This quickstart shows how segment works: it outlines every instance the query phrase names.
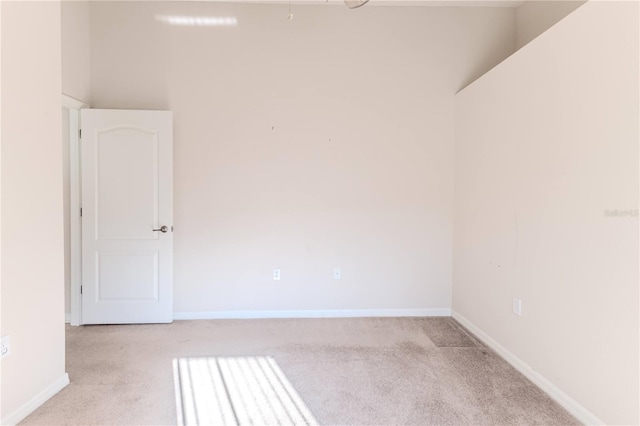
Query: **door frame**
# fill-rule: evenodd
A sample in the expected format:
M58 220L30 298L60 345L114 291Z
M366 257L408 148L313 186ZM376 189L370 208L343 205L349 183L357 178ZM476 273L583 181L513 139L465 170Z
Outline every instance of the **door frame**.
M69 169L70 227L70 300L71 298L69 323L73 326L81 325L82 311L81 284L82 268L81 218L80 214L81 204L81 184L80 135L81 124L80 119L80 110L90 106L83 102L66 95L62 93L62 107L69 110Z

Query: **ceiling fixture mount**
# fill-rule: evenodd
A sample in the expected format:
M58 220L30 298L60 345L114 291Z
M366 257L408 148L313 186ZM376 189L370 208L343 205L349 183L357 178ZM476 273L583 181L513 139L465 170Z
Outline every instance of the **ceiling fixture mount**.
M293 20L294 16L292 12L291 11L291 0L289 0L289 12L287 18L288 21L291 22Z
M344 0L345 5L349 8L352 9L354 9L362 6L368 2L370 0Z

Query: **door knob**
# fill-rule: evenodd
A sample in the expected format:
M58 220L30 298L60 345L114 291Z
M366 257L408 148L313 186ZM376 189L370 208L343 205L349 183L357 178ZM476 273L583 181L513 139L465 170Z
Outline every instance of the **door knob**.
M167 233L168 231L168 227L166 226L162 226L158 229L153 229L154 233L155 232L159 231L163 233Z

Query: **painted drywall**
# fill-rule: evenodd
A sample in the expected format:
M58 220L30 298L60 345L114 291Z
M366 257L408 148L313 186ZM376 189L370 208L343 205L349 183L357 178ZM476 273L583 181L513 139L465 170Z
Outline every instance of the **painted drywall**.
M89 104L90 88L90 27L89 2L82 0L62 0L61 5L61 26L62 48L62 93L85 103Z
M638 424L639 333L638 306L639 89L638 2L592 2L587 3L457 95L456 104L456 164L453 310L537 372L605 424ZM512 298L522 299L522 317L512 314Z
M516 46L518 49L525 45L561 20L580 6L586 2L582 0L548 0L529 0L516 9L516 25L517 29L516 36Z
M362 8L355 10L329 5L293 5L294 20L287 22L287 5L257 5L193 2L91 2L91 99L93 108L171 109L174 114L174 298L176 313L216 313L230 311L318 311L335 310L449 312L451 300L454 111L454 93L515 50L515 10L511 8ZM236 17L237 27L171 26L161 20L168 16L197 17ZM280 268L282 280L272 281L272 269ZM342 279L333 280L334 267L341 267Z
M3 2L1 31L2 71L1 79L2 141L1 187L2 207L1 335L10 334L11 354L2 360L1 401L0 416L3 424L15 422L35 404L65 380L63 253L61 124L60 119L61 67L60 2Z

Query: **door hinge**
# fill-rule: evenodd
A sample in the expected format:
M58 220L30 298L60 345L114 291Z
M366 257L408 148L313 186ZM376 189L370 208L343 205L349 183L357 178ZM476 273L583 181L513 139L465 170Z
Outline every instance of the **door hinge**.
M84 216L83 215L83 211L81 207L80 209L80 217Z
M82 131L83 130L79 129L79 139L83 138L82 137Z
M81 292L80 292L82 296L83 292L83 287L81 284Z

